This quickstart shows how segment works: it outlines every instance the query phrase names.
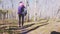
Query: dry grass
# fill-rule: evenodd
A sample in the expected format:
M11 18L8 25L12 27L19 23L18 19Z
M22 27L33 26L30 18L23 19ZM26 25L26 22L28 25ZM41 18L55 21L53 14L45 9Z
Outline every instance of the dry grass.
M27 26L27 28L26 29L27 31L31 31L26 34L50 34L52 31L57 31L57 32L60 32L60 19L56 19L56 20L55 19L49 19L49 20L46 20L46 19L41 19L40 21L37 22L28 22L28 23L24 23L24 27L25 25L35 24L31 26ZM18 21L17 20L5 20L4 23L3 22L2 20L0 20L0 24L2 24L2 23L4 24L5 23L5 24L9 24L11 26L12 29L14 27L18 25L18 23L17 23ZM17 34L21 32L21 30L13 30L13 32L15 32L14 34ZM41 25L48 23L48 25L45 25L41 27ZM3 33L7 33L8 34L7 31ZM3 32L0 30L0 32ZM8 31L8 32L11 32L11 31ZM38 26L40 27L38 28ZM35 30L34 28L36 28ZM14 26L12 27L12 26ZM18 28L16 27L16 28ZM37 28L36 27L37 27Z

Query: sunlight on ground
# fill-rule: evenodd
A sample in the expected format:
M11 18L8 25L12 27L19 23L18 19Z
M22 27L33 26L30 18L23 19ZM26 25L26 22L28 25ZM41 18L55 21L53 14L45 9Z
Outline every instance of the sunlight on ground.
M49 34L53 31L55 31L60 32L60 19L55 19L57 20L53 19L46 20L44 19L39 20L41 21L36 22L32 22L24 23L24 25L25 29L23 29L22 30L25 30L23 31L22 31L24 34L24 32L28 34ZM3 26L3 25L7 25L8 28L8 23L10 27L11 25L11 28L15 27L13 28L17 28L18 26L18 21L16 20L6 20L5 19L4 24L2 20L0 20L0 27L1 30L0 31L1 32L3 32L3 31L2 30L4 29L1 29L2 28L7 28ZM21 31L21 28L20 30L11 30L16 33L13 34L17 34L21 32ZM6 33L8 32L4 32L5 34ZM13 26L14 27L12 27L12 26Z

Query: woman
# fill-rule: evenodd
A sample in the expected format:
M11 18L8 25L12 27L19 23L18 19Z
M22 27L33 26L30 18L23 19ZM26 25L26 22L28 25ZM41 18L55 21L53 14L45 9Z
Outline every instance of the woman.
M24 14L23 16L24 9L25 7L23 2L20 2L18 7L18 11L19 21L19 27L22 27L24 23Z

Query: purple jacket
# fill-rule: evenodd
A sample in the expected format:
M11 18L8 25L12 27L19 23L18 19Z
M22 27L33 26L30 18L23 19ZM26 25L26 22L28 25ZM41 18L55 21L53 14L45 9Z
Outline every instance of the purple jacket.
M21 6L19 6L18 9L18 14L22 14L22 13L24 10L25 6L23 5Z

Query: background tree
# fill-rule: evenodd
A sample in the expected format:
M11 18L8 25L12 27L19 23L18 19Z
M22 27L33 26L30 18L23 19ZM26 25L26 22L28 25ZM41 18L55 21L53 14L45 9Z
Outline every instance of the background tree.
M28 14L28 23L29 21L29 0L26 0L26 6Z

